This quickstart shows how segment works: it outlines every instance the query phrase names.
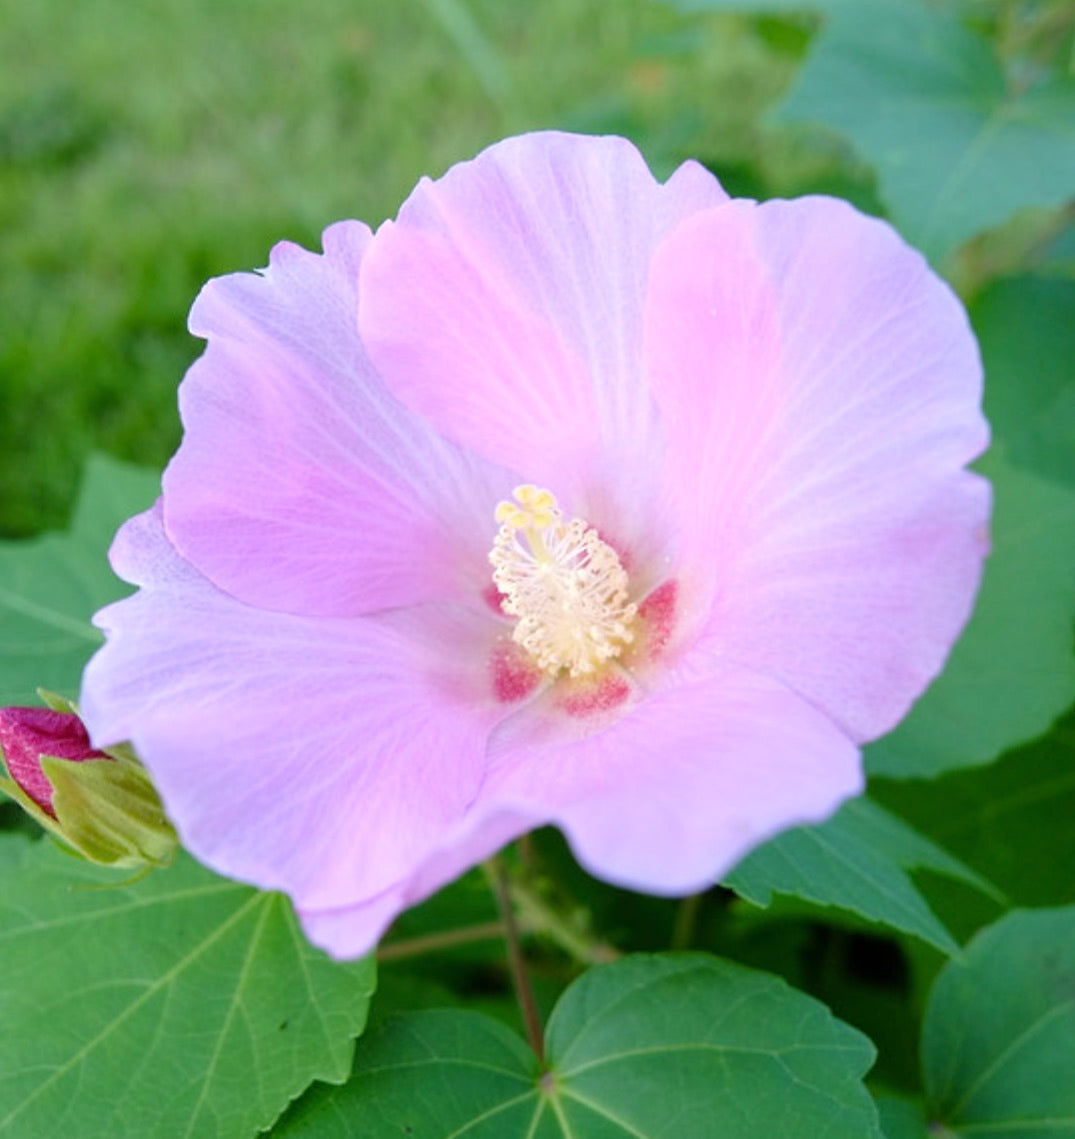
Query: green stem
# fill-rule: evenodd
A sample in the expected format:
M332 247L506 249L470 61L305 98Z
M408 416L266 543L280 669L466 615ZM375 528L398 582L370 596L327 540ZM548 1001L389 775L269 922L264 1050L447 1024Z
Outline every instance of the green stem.
M682 898L676 910L670 948L674 950L684 950L689 948L693 942L699 912L703 895L698 893Z
M622 955L615 947L572 925L569 919L543 899L541 894L524 882L517 881L511 882L511 890L516 904L520 924L526 932L546 936L576 961L586 965L606 963L616 960Z
M506 929L501 921L492 921L443 931L388 943L379 948L377 955L378 962L382 964L434 952L477 941L495 939L504 935Z
M494 858L485 864L501 914L508 954L509 966L517 999L529 1042L539 1060L543 1065L545 1056L543 1030L530 982L522 949L520 933L514 910L511 885L506 865L501 858Z

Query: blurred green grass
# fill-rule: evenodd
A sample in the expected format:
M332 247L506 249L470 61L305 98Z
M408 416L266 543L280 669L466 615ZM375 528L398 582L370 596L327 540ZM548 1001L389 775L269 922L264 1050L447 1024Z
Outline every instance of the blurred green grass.
M185 332L185 315L200 284L214 274L263 265L273 242L285 237L316 248L322 227L343 216L375 223L392 214L420 175L437 173L504 134L547 126L625 133L637 140L662 175L689 153L726 167L731 177L753 168L759 110L775 96L791 71L790 52L740 16L689 19L652 0L549 0L524 6L493 0L326 0L305 7L281 0L158 0L137 6L124 0L14 0L0 25L0 534L19 536L63 524L85 454L94 448L160 467L179 441L174 389L201 345Z

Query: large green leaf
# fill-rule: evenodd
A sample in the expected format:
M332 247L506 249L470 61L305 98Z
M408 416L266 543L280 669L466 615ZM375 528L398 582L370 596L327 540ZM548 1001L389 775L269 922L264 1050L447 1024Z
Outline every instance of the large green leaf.
M936 780L873 784L874 792L922 830L989 878L1017 905L1036 906L1075 903L1075 826L1075 709L1071 710L1045 738L1008 754L984 771L955 772Z
M285 899L219 878L186 857L136 883L73 858L49 843L0 835L7 850L0 864L0 1134L6 1139L67 1135L81 1139L240 1139L266 1127L311 1080L342 1081L350 1070L354 1039L364 1025L374 975L372 962L336 964L307 944Z
M782 121L809 121L840 131L877 170L880 194L906 237L937 261L978 233L996 226L1024 207L1060 205L1075 196L1075 84L1069 79L1046 79L1034 86L1010 82L987 42L961 24L955 15L914 0L892 0L884 4L834 4L798 80L776 115Z
M1015 466L1075 487L1075 281L1048 277L1026 276L998 281L977 299L972 309L972 318L987 366L985 407L996 437L1003 442L1006 455Z
M909 1100L888 1095L876 1096L876 1101L882 1129L886 1139L930 1139L928 1122L920 1105Z
M342 1089L315 1088L280 1123L273 1135L307 1139L440 1139L464 1135L469 1139L694 1139L771 1139L775 1136L824 1135L829 1139L880 1139L876 1111L860 1080L874 1058L871 1044L859 1033L833 1018L825 1007L771 976L706 956L693 954L630 958L590 970L567 990L549 1020L546 1072L521 1040L500 1024L461 1009L418 1012L391 1020L360 1043L353 1078Z
M88 462L80 495L69 531L28 540L0 542L0 705L37 703L36 688L41 687L73 697L77 696L82 668L102 639L89 620L97 609L122 595L126 588L109 569L107 551L118 525L129 516L147 507L159 491L159 474L102 456L93 456Z
M766 907L774 893L789 894L823 906L836 906L920 938L949 954L959 947L915 887L906 870L928 868L988 891L990 887L960 862L893 815L866 799L850 801L826 824L788 830L752 853L725 879L725 884L753 903Z
M922 1063L931 1116L956 1136L988 1136L992 1139L1069 1139L1075 1135L1075 906L1061 909L1012 912L972 940L962 960L950 962L938 977L927 1006L923 1029Z
M1005 750L1041 735L1072 702L1075 686L1075 489L1018 470L995 447L980 465L993 482L995 496L992 547L976 609L943 672L895 731L866 750L868 771L897 778L932 777L949 770L991 762Z

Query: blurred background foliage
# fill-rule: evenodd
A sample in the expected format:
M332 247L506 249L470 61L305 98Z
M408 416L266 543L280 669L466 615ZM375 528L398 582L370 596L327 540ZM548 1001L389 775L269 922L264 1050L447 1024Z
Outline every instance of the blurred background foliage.
M184 330L185 312L206 277L265 264L271 244L285 237L316 248L322 228L341 217L358 217L374 225L394 213L419 176L435 174L509 132L553 126L631 134L665 172L682 156L697 152L746 171L758 147L758 116L787 80L804 35L777 45L742 17L693 18L648 0L589 3L567 0L518 5L495 0L329 0L306 6L282 0L165 0L133 5L124 0L38 1L6 5L0 24L0 363L0 533L22 535L63 523L86 451L96 448L159 467L179 441L175 386L200 347Z
M966 249L966 239L1021 206L1019 179L1051 187L1045 206L1060 205L1075 184L1074 102L1054 86L1070 82L1075 7L1070 1L984 0L928 4L913 0L767 0L547 0L522 6L497 0L329 0L302 6L282 0L27 1L7 4L0 27L0 535L23 536L64 523L86 452L96 448L159 468L179 441L174 388L200 347L184 330L184 314L201 283L211 275L263 265L272 243L285 237L315 248L324 225L348 215L375 224L394 213L412 185L507 133L550 127L625 134L637 142L661 176L687 156L703 159L734 193L760 197L820 191L839 193L869 211L893 213L911 239L928 246L931 222L922 216L931 182L972 134L966 185L954 187L943 210L940 254L965 246L951 273L967 294L1031 254L1075 263L1075 241L1054 208L998 239ZM1036 95L1045 92L1030 111L1016 104L1027 90ZM944 124L923 134L922 115Z

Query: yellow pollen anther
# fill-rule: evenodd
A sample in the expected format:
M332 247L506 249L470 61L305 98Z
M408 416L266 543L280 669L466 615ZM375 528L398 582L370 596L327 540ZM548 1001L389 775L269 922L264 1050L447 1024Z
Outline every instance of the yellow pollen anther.
M493 580L503 597L501 607L505 613L518 618L512 638L528 651L538 666L553 675L565 671L572 677L591 675L603 664L615 658L635 639L632 629L638 606L628 601L628 578L615 551L584 520L576 518L566 524L553 493L527 484L514 489L515 502L502 501L494 513L499 529L489 558L494 568Z

